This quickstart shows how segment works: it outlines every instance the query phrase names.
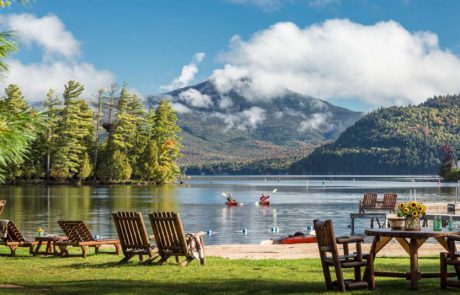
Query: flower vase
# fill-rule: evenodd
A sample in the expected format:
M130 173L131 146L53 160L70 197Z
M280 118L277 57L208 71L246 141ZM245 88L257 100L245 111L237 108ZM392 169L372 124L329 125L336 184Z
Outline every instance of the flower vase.
M421 229L420 222L420 218L418 217L406 217L405 222L405 230L412 231L420 231Z

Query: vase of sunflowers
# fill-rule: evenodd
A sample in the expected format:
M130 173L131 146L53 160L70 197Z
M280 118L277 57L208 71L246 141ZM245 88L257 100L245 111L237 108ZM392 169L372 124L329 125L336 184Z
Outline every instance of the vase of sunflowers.
M404 225L405 230L416 231L420 231L421 229L420 222L420 218L425 215L426 211L426 206L420 202L414 201L410 201L406 203L400 203L398 206L397 217L405 217L405 227Z

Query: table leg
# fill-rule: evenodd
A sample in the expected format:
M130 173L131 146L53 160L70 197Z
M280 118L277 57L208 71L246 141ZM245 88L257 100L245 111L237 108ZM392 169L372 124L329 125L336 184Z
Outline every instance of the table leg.
M411 289L416 290L418 289L419 272L418 271L418 244L417 239L411 237L410 242L410 271Z
M52 242L51 241L47 241L45 255L51 254L52 251L50 250L52 250L51 245Z
M39 254L39 250L40 250L42 243L42 241L39 241L36 246L34 251L33 256L35 256Z

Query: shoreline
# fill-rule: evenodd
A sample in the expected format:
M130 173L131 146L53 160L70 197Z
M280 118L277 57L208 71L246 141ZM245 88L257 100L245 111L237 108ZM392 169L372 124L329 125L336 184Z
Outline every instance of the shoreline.
M231 259L249 259L253 260L262 259L290 259L319 258L318 247L316 243L304 244L294 244L286 245L262 243L263 244L237 244L215 245L205 245L205 255L210 256ZM390 241L377 255L377 257L409 257L403 248L395 241ZM429 242L422 245L419 250L419 254L422 258L424 256L439 257L440 253L446 251L442 246L433 240L434 244ZM370 251L371 243L363 243L362 248L365 253ZM350 243L350 251L354 252L354 245ZM340 246L338 250L342 251Z

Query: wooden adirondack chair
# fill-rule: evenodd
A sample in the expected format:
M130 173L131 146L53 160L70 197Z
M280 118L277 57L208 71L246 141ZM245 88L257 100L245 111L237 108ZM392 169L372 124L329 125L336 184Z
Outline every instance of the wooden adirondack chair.
M456 287L460 288L460 252L458 252L456 247L455 242L460 242L460 236L453 236L448 238L447 240L449 252L442 252L440 256L440 271L441 275L440 279L441 289L445 289L448 287ZM453 266L455 270L457 277L456 281L452 280L448 280L448 266Z
M150 262L158 257L157 249L155 246L150 244L150 240L154 237L149 237L146 230L143 218L142 213L138 212L118 212L113 214L113 218L120 242L124 257L119 263L125 263L138 254L140 261L143 261L143 256L148 256L149 260L146 262Z
M69 256L69 253L67 249L68 246L75 247L80 247L82 250L82 257L85 258L87 257L89 247L95 247L95 254L99 254L99 248L103 245L113 245L115 248L115 254L119 255L120 249L120 241L115 239L95 239L86 224L82 221L58 221L59 226L63 231L67 238L66 240L62 241L56 242L56 244L60 249L61 257Z
M0 215L1 215L6 204L6 200L0 200Z
M363 239L362 237L335 237L332 221L328 220L324 221L314 220L314 225L325 281L327 289L333 289L334 284L338 287L339 291L344 292L345 290L359 288L367 288L371 290L375 289L375 283L373 265L373 260L371 255L362 253L361 246ZM354 280L345 280L343 276L343 268L354 268ZM368 267L369 271L366 281L361 279L361 267ZM329 268L334 266L337 280L333 282L331 276ZM351 254L349 252L349 243L356 243L356 252ZM340 255L337 244L343 245L343 249L344 255Z
M385 193L384 196L383 202L381 208L385 210L389 210L390 213L395 213L395 209L398 195L394 193Z
M33 252L33 248L37 243L37 242L30 240L25 239L21 232L20 232L18 228L13 221L5 220L0 220L0 245L9 247L10 251L10 256L14 256L17 248L22 247L29 247L29 253L32 254ZM6 236L4 236L2 228L5 223L6 227Z
M365 193L362 201L360 201L359 208L359 213L364 214L366 209L376 209L377 203L377 193Z
M175 256L176 262L181 264L182 266L186 266L198 256L190 247L190 243L195 243L197 248L202 247L198 251L202 250L202 255L199 257L201 265L205 264L203 236L204 232L197 233L194 236L185 234L180 218L179 213L167 212L157 212L149 215L150 220L161 260L157 263L162 264L167 261L170 257ZM187 258L182 262L180 263L179 256L184 256ZM196 238L199 241L192 241Z

